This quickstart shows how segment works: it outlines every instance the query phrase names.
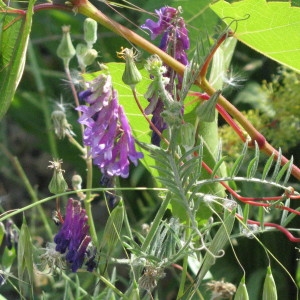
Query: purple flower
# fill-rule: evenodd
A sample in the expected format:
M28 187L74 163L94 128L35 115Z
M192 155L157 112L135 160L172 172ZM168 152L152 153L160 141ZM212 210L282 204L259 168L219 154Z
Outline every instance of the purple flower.
M136 151L134 141L130 127L122 106L118 102L118 95L117 91L113 89L110 75L102 75L89 83L89 89L80 93L79 97L87 102L89 106L83 105L76 108L83 113L78 122L86 126L84 133L84 144L90 147L90 155L92 156L94 164L98 166L103 174L109 176L120 176L126 178L129 174L129 160L136 166L139 159L143 157L142 153Z
M151 33L151 39L155 39L158 35L162 35L161 43L159 47L164 51L168 53L183 64L187 66L188 60L185 51L189 49L190 45L188 34L183 18L179 16L179 11L175 8L167 6L155 11L159 18L158 22L155 22L149 19L146 20L145 24L142 25L141 28L149 30Z
M55 250L63 254L67 251L66 259L71 265L72 272L76 272L82 265L88 251L87 248L91 241L91 237L88 235L89 227L87 223L88 218L84 209L82 209L80 202L70 198L67 205L65 219L63 224L60 230L53 239L56 244Z
M151 32L151 39L154 39L161 34L160 50L161 49L173 57L184 65L188 65L188 58L186 52L189 49L190 45L188 34L183 18L179 16L180 12L175 8L167 6L155 11L159 18L158 22L155 22L149 19L140 27ZM165 108L161 98L152 97L147 99L150 103L147 109L148 111L150 106L153 115L152 122L161 132L168 126L161 115ZM178 75L168 66L166 66L166 71L163 76L170 78L168 85L166 85L166 90L174 97L174 89L175 87L178 92L181 88L182 82L182 76ZM156 145L159 145L160 139L158 135L153 131L151 142ZM179 95L176 92L175 95Z
M145 22L140 28L147 29L151 32L151 39L154 39L159 35L166 31L166 30L170 25L170 23L177 13L177 9L170 7L165 6L167 7L163 7L160 9L155 11L159 18L158 22L151 21L153 20L147 19Z

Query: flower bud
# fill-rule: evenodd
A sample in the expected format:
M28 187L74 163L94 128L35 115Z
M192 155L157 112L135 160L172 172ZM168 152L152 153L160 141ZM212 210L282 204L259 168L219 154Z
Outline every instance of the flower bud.
M152 55L152 56L148 58L145 65L145 69L149 72L149 74L153 76L157 76L159 74L164 74L166 71L166 67L164 66L162 61L158 55Z
M49 168L53 168L53 176L48 186L49 191L54 194L59 194L64 192L67 190L68 186L63 176L64 169L63 171L61 168L62 160L53 160L55 161L50 161L51 164L50 164Z
M125 69L122 78L123 82L128 85L133 89L134 89L136 84L140 82L142 80L142 76L138 69L137 68L134 61L135 60L137 55L133 53L133 49L124 48L126 49L122 49L122 51L117 53L119 57L124 59L125 61Z
M87 53L86 54L83 59L84 64L87 66L88 66L94 63L94 62L98 55L98 52L94 49L88 49Z
M88 49L87 45L82 43L78 43L80 44L77 44L76 49L76 55L80 69L84 69L86 67L83 61L84 56L85 56Z
M94 20L90 18L86 18L84 22L84 39L86 42L88 46L88 48L92 48L93 44L97 41L97 22Z
M277 300L277 291L276 286L271 270L270 266L268 266L267 271L266 277L264 282L263 291L263 295L262 299L265 300Z
M92 64L94 62L98 55L98 53L95 49L91 49L85 44L81 43L76 46L76 54L79 66L82 69L80 70L85 70L86 66L88 66Z
M57 49L57 53L58 57L62 59L65 67L68 67L69 63L71 59L76 53L75 49L72 43L70 35L70 26L62 26L62 30L63 34L61 41Z
M82 192L78 190L81 190L82 188L82 177L80 175L76 174L74 175L73 176L71 181L72 183L72 187L74 191L77 191L77 193L78 197L82 200L85 199L85 194Z

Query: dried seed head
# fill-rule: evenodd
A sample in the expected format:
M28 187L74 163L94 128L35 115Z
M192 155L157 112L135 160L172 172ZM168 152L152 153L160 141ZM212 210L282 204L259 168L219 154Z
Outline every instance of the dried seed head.
M165 277L165 273L164 273L162 268L159 267L149 266L145 268L144 274L143 274L141 278L140 276L139 283L140 288L147 290L149 292L154 289L157 285L157 281L162 278Z
M214 281L209 282L206 284L208 289L212 291L212 299L216 299L214 300L221 299L231 299L233 295L234 295L236 291L236 287L232 284L227 282L222 281L224 280L218 281L216 281L212 280Z
M47 243L46 248L43 249L44 253L40 256L41 264L41 268L40 268L42 272L47 270L47 274L48 273L52 274L56 269L57 268L61 271L65 269L66 267L65 255L55 250L56 243Z

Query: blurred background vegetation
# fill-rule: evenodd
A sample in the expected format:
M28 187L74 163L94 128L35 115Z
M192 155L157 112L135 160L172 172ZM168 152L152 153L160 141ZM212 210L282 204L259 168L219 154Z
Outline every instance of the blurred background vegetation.
M47 167L53 156L50 152L48 136L50 129L46 124L57 101L65 103L68 120L73 126L74 132L80 135L79 126L76 121L77 115L73 108L73 101L63 69L62 61L56 56L56 50L61 38L61 26L71 24L71 33L74 45L83 40L82 30L83 16L57 10L37 12L34 16L27 61L23 77L8 113L2 121L0 135L1 142L12 155L18 157L31 183L38 189L40 198L49 196L48 186L52 173ZM300 165L299 137L300 125L300 100L299 75L281 68L278 64L255 52L239 42L232 60L233 73L243 80L238 88L226 90L226 95L238 108L246 113L255 126L277 147L281 147L287 157L293 155L295 164ZM244 237L234 241L233 246L245 271L251 299L259 299L266 268L268 262L263 248L255 240ZM208 7L209 0L199 4L190 3L200 1L164 1L165 5L176 6L183 5L183 15L188 23L192 42L191 57L197 40L199 36L208 34L212 37L216 37L220 31L221 23L217 17ZM2 152L0 156L0 196L1 205L5 211L30 204L31 200L8 157ZM289 242L285 236L277 231L258 236L264 244L284 266L292 276L300 282L297 258L300 256L293 243ZM159 204L157 196L150 192L134 192L124 193L126 207L131 223L136 228L152 220ZM122 47L132 47L125 39L99 26L99 38L94 48L99 51L98 62L119 61L115 53ZM106 14L142 35L147 36L138 28L149 15L138 10L118 8L119 14L106 4L94 1L94 4ZM217 260L211 271L216 280L224 279L237 285L242 277L242 272L229 246L225 256ZM67 140L56 140L59 154L63 160L68 183L74 173L85 175L85 165L79 154ZM272 268L279 294L278 299L296 299L296 290L286 272L277 263L273 263ZM240 152L242 144L226 124L220 118L220 133L223 140L223 148L229 159ZM135 170L129 179L120 181L123 186L151 186L155 184L145 169L141 166ZM173 290L176 289L176 271L169 270L159 289L159 299L172 299ZM94 203L94 215L100 235L107 216L103 199L100 195ZM30 217L29 224L37 243L38 238L43 238L43 228L39 227L39 216L31 211L25 214ZM156 0L130 0L147 12L152 12L158 8ZM261 196L269 193L260 186L255 187L244 184L239 187L241 194L246 196L254 191ZM1 292L9 299L14 295L10 285L1 286ZM100 185L100 172L95 168L94 186ZM50 219L52 210L56 207L54 203L48 203L45 207ZM300 228L299 218L295 218L292 227ZM77 68L75 59L71 63L75 77ZM19 227L22 216L18 215L14 220ZM299 184L291 179L293 186L299 190ZM96 64L87 71L98 70ZM38 81L35 74L39 74L42 81ZM207 287L202 286L204 294Z

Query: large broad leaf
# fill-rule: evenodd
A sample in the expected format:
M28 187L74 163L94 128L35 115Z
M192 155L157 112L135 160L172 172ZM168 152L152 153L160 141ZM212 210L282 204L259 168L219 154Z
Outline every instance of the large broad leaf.
M220 18L224 18L224 22L228 24L232 23L231 27L235 32L236 38L252 48L270 58L299 72L300 70L300 17L300 7L291 7L290 2L267 2L264 0L245 0L230 4L223 0L221 0L210 6L216 12ZM236 22L231 21L236 20Z
M23 72L29 35L31 28L34 0L29 0L29 3L27 13L23 15L20 10L19 13L14 13L14 10L6 6L4 2L0 1L0 56L0 96L1 94L0 103L0 119L2 118L8 109Z

